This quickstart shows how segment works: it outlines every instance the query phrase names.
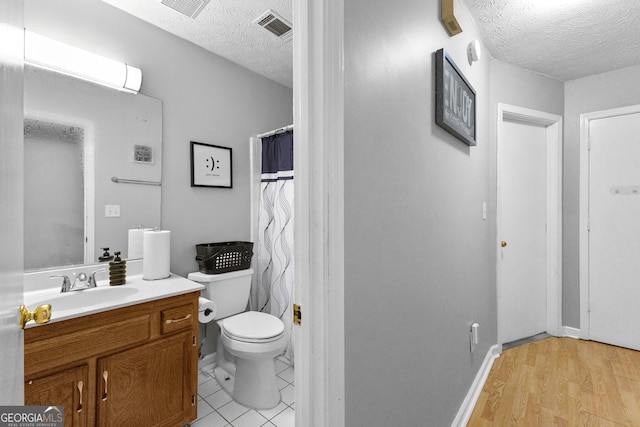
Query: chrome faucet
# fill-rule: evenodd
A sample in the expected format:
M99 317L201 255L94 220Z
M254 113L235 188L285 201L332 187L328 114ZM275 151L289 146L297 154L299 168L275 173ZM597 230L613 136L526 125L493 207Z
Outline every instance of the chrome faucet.
M72 286L68 276L64 275L51 275L53 276L49 276L49 278L61 278L64 280L63 281L60 293L65 293L70 291Z
M72 282L67 275L53 275L48 277L53 278L62 278L63 281L60 293L64 293L72 291L79 291L96 287L97 283L95 275L99 272L106 271L106 268L93 271L89 277L85 272L81 272L76 276Z
M83 272L82 272L77 276L76 276L74 280L70 290L74 291L79 290L88 289L96 286L92 282L90 278Z
M97 285L97 283L95 275L100 272L107 271L107 268L103 268L93 271L89 280L90 287L96 287Z

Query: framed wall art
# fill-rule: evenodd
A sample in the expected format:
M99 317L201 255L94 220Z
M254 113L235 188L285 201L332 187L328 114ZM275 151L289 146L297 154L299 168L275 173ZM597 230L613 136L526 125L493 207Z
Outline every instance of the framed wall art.
M476 145L476 92L458 68L453 60L443 48L436 52L436 115L435 120L437 124L471 147Z
M191 187L215 187L232 188L232 148L191 141Z

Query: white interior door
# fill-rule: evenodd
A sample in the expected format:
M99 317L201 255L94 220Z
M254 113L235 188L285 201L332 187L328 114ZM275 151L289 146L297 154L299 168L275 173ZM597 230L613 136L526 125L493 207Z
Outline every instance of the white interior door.
M546 297L546 130L543 126L520 122L504 121L502 128L502 143L500 149L501 219L500 230L500 238L507 244L500 249L499 259L501 288L501 323L502 341L506 343L538 334L546 331Z
M499 103L497 143L498 166L497 171L497 214L498 248L497 263L498 339L500 344L512 342L546 332L552 335L559 335L561 320L561 284L562 160L562 120L560 116Z
M24 401L23 372L23 334L18 325L18 307L22 304L23 298L22 276L23 254L22 250L23 228L23 197L22 193L23 171L23 77L22 73L23 51L23 6L21 1L2 1L0 5L0 51L0 120L0 193L0 233L3 243L0 248L0 327L0 406L11 405L22 405Z
M589 122L589 239L589 339L640 350L640 156L640 113L600 118Z

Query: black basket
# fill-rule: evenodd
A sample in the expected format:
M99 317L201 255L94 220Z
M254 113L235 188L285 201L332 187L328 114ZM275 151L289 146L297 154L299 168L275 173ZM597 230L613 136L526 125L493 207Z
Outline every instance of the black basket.
M228 242L196 244L196 260L199 265L199 271L204 274L218 274L247 269L251 267L251 261L253 253L253 242Z

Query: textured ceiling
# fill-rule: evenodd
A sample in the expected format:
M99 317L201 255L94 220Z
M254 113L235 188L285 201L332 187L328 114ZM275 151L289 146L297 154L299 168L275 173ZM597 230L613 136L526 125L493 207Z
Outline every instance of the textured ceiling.
M495 58L507 63L541 73L565 81L633 65L640 64L640 1L636 0L464 0L475 19L487 48Z
M466 4L476 22L486 48L498 60L565 81L633 65L640 64L640 0L461 0ZM156 0L103 0L103 1L255 72L292 88L292 42L287 43L251 22L269 8L292 23L292 0L211 0L196 19L189 18L161 4Z
M192 42L229 60L286 86L292 87L292 42L285 43L284 41L260 26L252 22L269 8L292 24L292 0L211 0L194 20L154 0L139 1L125 0L103 0L103 1L175 35Z

